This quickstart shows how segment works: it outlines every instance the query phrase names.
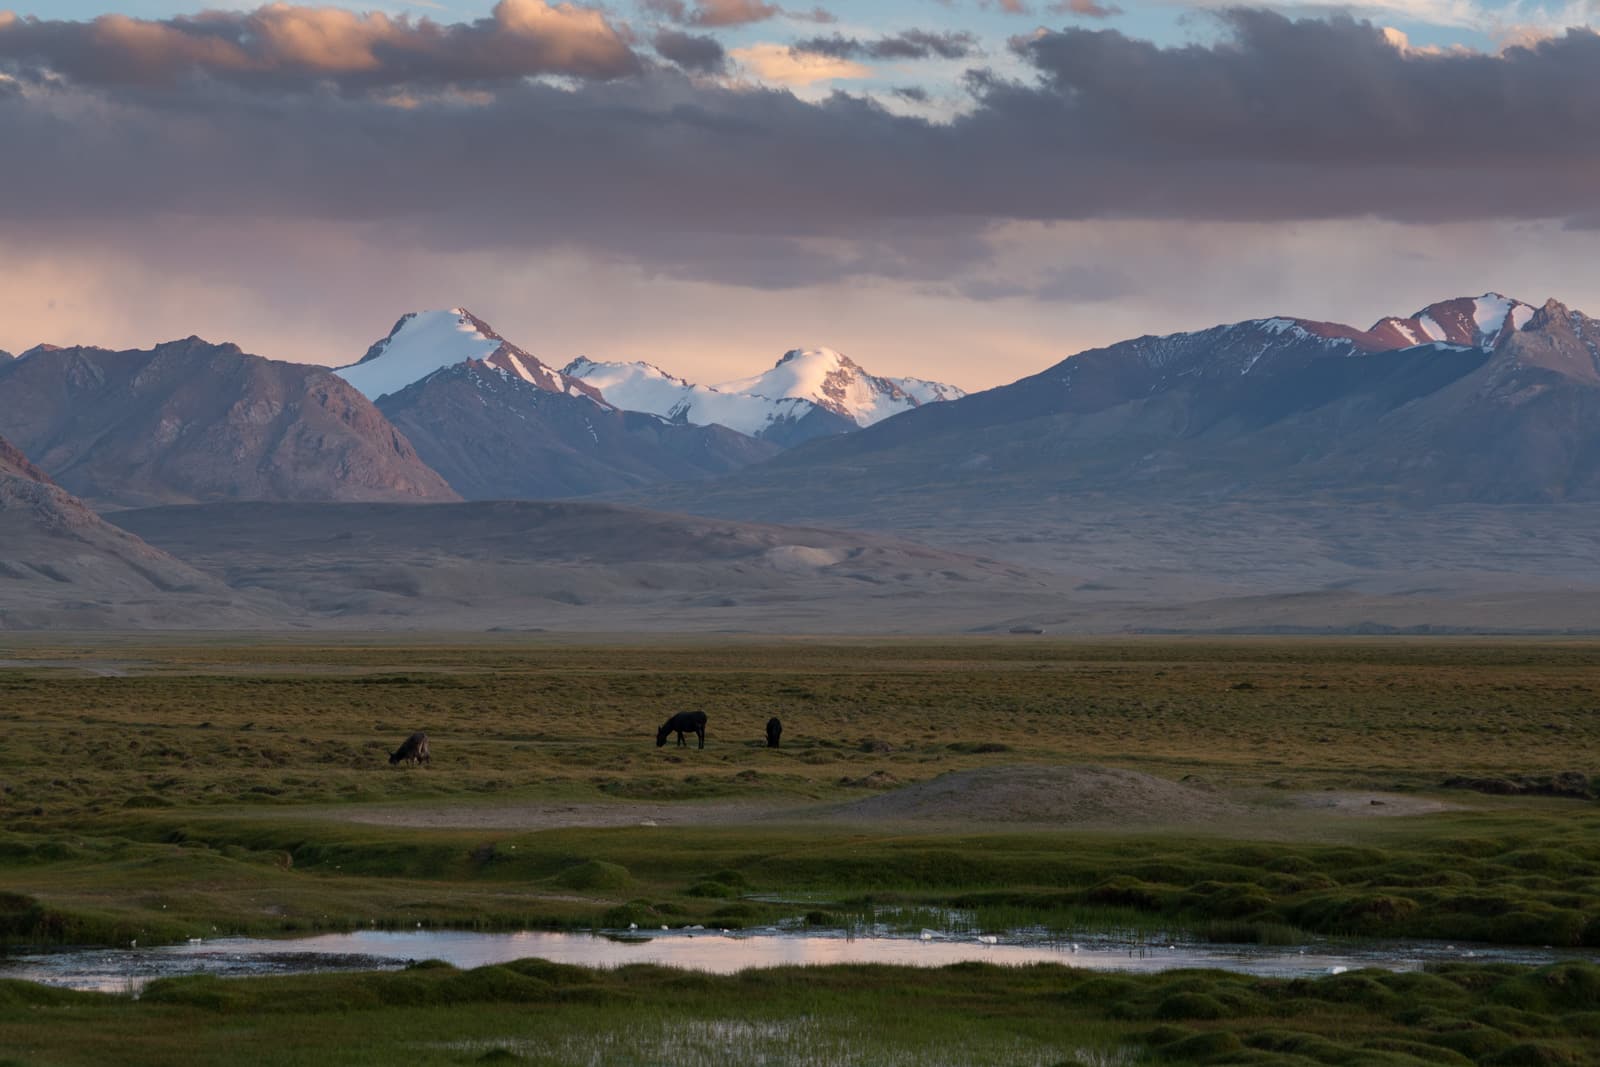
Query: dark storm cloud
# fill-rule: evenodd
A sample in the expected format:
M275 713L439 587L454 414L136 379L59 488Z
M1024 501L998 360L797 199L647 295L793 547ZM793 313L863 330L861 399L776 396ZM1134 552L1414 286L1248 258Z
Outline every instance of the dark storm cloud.
M653 44L657 53L684 69L704 73L720 73L726 69L727 56L723 45L715 38L709 35L697 35L663 28L656 35Z
M1057 128L1097 154L1201 164L1230 161L1284 165L1321 164L1346 176L1370 169L1417 168L1434 172L1443 194L1454 184L1452 171L1526 171L1535 160L1589 164L1597 155L1593 136L1600 116L1600 36L1583 29L1496 56L1468 53L1429 54L1397 49L1374 25L1345 18L1296 21L1265 11L1233 11L1226 15L1232 38L1217 46L1165 49L1109 31L1068 30L1015 41L1014 46L1046 79L1042 89L994 88L990 106L1043 118L1038 109L1055 110Z
M499 0L488 18L446 26L427 20L276 3L248 12L207 11L195 16L152 21L110 14L85 22L21 18L0 11L0 63L23 72L51 71L82 85L158 87L201 78L287 91L326 82L356 88L491 82L544 74L610 79L638 72L640 63L618 32L598 11L544 0Z
M820 36L796 42L791 46L794 51L828 56L841 59L910 60L934 58L951 59L969 58L980 53L976 36L966 31L939 33L913 29L874 40L848 38L836 33L830 36Z
M869 101L840 94L812 104L783 91L702 85L668 67L644 66L634 76L562 87L516 79L474 96L427 91L427 79L402 101L317 89L309 72L294 92L251 79L98 89L104 76L63 69L64 80L20 80L21 91L0 91L0 145L28 165L5 170L0 228L92 227L101 221L179 217L367 223L394 242L432 250L577 247L685 276L777 287L854 273L938 281L986 260L985 232L995 221L1130 218L1257 221L1372 217L1406 221L1593 217L1600 180L1600 37L1582 30L1497 56L1400 51L1370 24L1344 19L1292 21L1273 13L1233 12L1220 43L1163 49L1112 31L1069 29L1013 42L1038 77L1022 83L979 70L968 75L972 109L948 124L892 114ZM1105 279L1065 275L1039 280L1038 295L1090 300ZM19 24L0 22L0 42Z

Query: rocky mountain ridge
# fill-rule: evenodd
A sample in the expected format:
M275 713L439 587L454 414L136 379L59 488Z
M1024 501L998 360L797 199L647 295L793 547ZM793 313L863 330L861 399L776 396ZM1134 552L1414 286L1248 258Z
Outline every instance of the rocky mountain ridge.
M89 347L39 346L0 366L0 430L65 488L101 507L234 499L443 501L459 497L363 395L323 367L274 361L192 337L142 350L113 351Z
M845 437L812 442L714 487L667 489L639 498L653 505L778 521L795 517L784 510L819 483L833 488L819 505L830 521L877 525L884 502L911 493L943 502L952 517L1014 496L1039 500L1077 493L1156 501L1280 494L1496 503L1600 498L1600 323L1553 300L1538 307L1492 294L1439 302L1411 316L1384 318L1368 330L1282 317L1250 320L1193 332L1141 337L1074 355L1015 383L908 412ZM1383 347L1416 334L1430 337L1425 343Z

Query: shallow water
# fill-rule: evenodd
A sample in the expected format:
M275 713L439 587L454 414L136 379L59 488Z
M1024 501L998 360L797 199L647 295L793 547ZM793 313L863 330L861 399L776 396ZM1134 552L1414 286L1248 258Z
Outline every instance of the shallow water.
M1095 970L1149 972L1188 968L1214 968L1261 976L1285 977L1333 974L1370 966L1402 972L1441 962L1507 962L1541 964L1560 959L1600 960L1596 954L1545 949L1447 945L1443 943L1369 944L1320 944L1284 947L1173 942L1156 944L1108 936L1056 941L1024 936L998 937L992 944L973 935L853 936L842 933L792 933L775 930L724 933L716 930L679 929L609 934L543 932L485 933L462 931L363 931L290 939L223 938L150 948L76 950L0 957L0 976L86 990L135 992L152 979L191 974L242 976L354 969L397 968L415 960L438 959L466 968L532 957L599 968L648 963L724 974L759 967L861 963L932 967L968 961L1015 965L1045 962Z

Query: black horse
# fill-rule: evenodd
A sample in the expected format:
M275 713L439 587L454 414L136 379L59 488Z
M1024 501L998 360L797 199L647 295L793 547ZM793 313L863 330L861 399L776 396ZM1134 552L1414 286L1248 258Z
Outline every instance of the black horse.
M775 716L768 720L766 728L767 748L779 748L782 729L782 722Z
M686 746L685 733L692 732L698 736L700 749L704 748L707 717L703 711L681 712L674 715L657 730L656 744L658 748L665 745L669 734L676 732L679 747Z

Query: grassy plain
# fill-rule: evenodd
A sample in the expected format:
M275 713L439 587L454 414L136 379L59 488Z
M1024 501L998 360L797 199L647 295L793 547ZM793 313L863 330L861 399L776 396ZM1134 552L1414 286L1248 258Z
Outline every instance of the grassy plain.
M429 964L402 972L246 979L184 978L155 982L140 1001L0 981L0 1062L55 1065L304 1064L531 1064L539 1067L770 1064L798 1067L991 1067L1078 1067L1132 1063L1339 1064L1381 1066L1594 1064L1600 1031L1600 968L1574 962L1542 968L1448 965L1430 973L1353 972L1316 980L1266 980L1199 970L1148 976L1101 975L1049 965L1014 968L969 963L932 971L870 966L768 969L722 978L641 965L600 972L532 960L467 971Z
M1116 926L1271 941L1318 933L1600 946L1600 820L1591 801L1439 791L1445 778L1592 774L1600 735L1600 643L1448 640L806 641L573 645L535 634L395 642L354 639L9 640L0 645L0 937L13 942L100 943L414 923L490 926L713 922L734 927L805 913L813 923L847 923L877 905L965 908L979 928ZM881 1055L771 1059L777 1062L942 1062L1057 1063L1121 1048L1192 1062L1214 1054L1235 1062L1582 1062L1600 973L1572 967L1534 973L1469 968L1421 998L1382 976L1304 988L1220 977L1096 978L1056 970L914 974L871 968L716 979L639 969L617 974L517 970L164 984L138 1004L0 988L0 1048L34 1048L20 1062L95 1063L95 1041L127 1038L120 1062L173 1063L172 1027L206 1034L195 1062L224 1062L227 1049L264 1041L252 1062L393 1062L396 1047L418 1062L468 1062L497 1051L534 1062L734 1062L654 1051L679 1013L702 1026L709 1048L732 1032L755 1063L766 1041L832 1049L857 1025ZM994 826L867 823L817 814L823 808L949 772L1017 764L1093 764L1203 781L1242 812L1206 823ZM1444 797L1457 809L1420 817L1359 817L1302 809L1297 798L1348 790ZM563 826L562 810L646 810L696 808L696 825ZM626 1004L636 1037L597 1060L537 1052L577 1041ZM711 715L706 749L654 748L655 724L690 706ZM386 752L419 727L434 739L431 769L391 769ZM1429 1030L1500 1035L1432 1041L1430 1053L1365 1047ZM384 1037L356 1050L353 1030L401 1034L418 1011L437 1041ZM360 815L441 813L459 816L419 827L350 821ZM996 1061L961 1049L1004 1033L1023 1043ZM774 713L786 722L784 748L763 748L762 725ZM311 1001L348 1010L310 1026ZM873 1029L896 1011L923 1029ZM521 823L491 817L520 807L533 814ZM268 1034L298 1035L269 1055ZM1544 1001L1515 990L1569 990ZM54 1019L94 1024L45 1032ZM960 1038L938 1018L968 1020Z

